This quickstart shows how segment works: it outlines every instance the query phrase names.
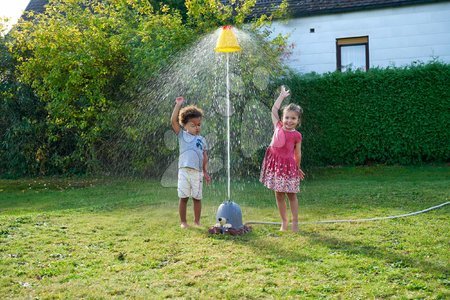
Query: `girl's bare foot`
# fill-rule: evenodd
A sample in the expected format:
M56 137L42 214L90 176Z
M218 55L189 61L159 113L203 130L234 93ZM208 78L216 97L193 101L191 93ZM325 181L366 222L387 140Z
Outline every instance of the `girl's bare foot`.
M182 222L180 225L180 227L184 229L189 227L189 226L186 222Z
M194 222L194 225L197 227L201 227L201 226L200 222Z
M293 222L292 225L292 231L294 232L298 232L299 230L298 223L297 222Z

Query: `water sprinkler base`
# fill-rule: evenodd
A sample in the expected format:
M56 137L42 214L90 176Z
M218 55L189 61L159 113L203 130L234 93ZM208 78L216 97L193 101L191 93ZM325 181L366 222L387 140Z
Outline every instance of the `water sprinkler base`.
M243 225L240 229L232 228L228 228L214 225L208 229L208 233L213 234L228 234L233 236L247 234L245 233L251 232L252 228L251 226Z
M241 235L251 231L251 227L243 224L242 219L242 213L239 205L234 202L230 200L225 200L219 207L217 211L216 218L217 223L208 230L209 233L214 234L220 234Z

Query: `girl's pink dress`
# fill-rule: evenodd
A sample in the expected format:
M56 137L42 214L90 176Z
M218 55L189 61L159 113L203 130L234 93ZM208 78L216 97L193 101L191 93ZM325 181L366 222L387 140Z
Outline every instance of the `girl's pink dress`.
M298 142L302 141L302 137L301 133L295 130L290 131L282 129L282 123L278 122L276 125L271 143L267 150L263 161L260 180L267 188L279 192L295 193L299 192L300 180L300 175L297 163L296 163L294 154L295 146Z

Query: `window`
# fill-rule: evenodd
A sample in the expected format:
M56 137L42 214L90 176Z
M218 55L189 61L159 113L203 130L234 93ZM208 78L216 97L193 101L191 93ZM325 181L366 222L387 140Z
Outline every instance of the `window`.
M369 57L368 36L362 37L344 38L336 39L337 55L337 70L341 71L361 69L360 70L369 70Z

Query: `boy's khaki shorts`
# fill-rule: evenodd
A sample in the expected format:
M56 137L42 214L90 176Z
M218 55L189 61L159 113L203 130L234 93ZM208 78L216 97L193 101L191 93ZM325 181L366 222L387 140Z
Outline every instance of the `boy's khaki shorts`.
M178 198L187 198L191 197L198 200L202 200L202 190L203 176L203 172L199 171L195 169L187 168L180 168L178 172Z

